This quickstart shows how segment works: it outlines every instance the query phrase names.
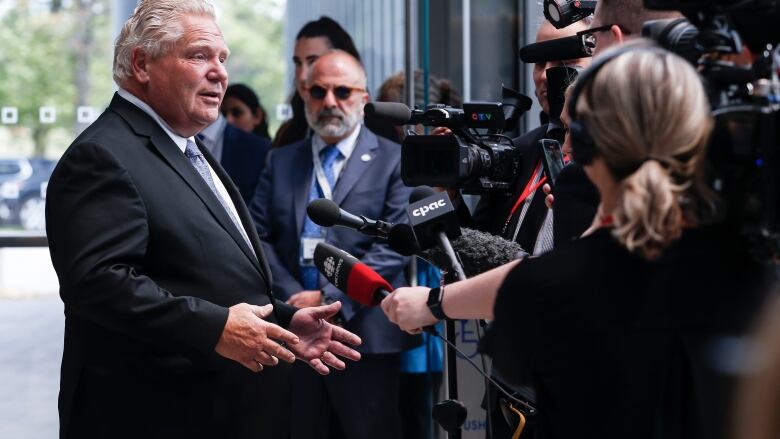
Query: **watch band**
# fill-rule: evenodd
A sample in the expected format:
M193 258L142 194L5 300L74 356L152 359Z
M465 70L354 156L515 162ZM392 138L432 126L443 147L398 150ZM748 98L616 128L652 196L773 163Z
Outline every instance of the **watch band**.
M430 289L427 304L427 305L433 316L439 320L447 320L448 318L444 312L442 307L442 303L444 288L441 286Z

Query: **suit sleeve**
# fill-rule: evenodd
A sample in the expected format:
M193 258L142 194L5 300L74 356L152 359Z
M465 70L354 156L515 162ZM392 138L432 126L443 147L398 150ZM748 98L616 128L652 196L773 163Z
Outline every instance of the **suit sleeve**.
M270 151L267 156L267 161L260 175L257 187L249 207L250 212L263 247L273 278L274 294L284 300L288 299L294 294L304 289L296 277L292 275L282 263L276 251L278 234L273 233L269 213L273 211L272 201L273 187L274 182L273 173L275 167L273 163L274 157L274 152Z
M392 251L386 241L376 239L366 253L359 258L364 263L368 265L384 278L391 282L401 273L410 259ZM406 186L400 178L400 159L396 164L388 182L382 218L386 221L393 223L407 222L406 213L406 208L412 189ZM350 321L362 307L333 285L329 283L323 288L323 292L328 298L342 301L341 314L345 321ZM401 285L393 285L398 288Z
M150 233L147 221L147 212L142 199L128 173L112 154L98 145L86 143L73 146L61 160L48 185L46 213L47 232L53 264L59 278L61 295L68 313L72 313L106 328L141 340L145 342L182 352L212 353L227 321L228 309L199 298L172 294L159 286L146 273L145 259Z

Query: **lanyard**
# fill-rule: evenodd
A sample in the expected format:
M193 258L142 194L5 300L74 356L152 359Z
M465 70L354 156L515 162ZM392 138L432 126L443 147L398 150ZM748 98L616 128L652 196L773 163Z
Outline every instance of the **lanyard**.
M316 145L315 145L313 140L312 142L313 164L315 177L319 186L322 191L323 197L327 199L332 200L333 198L332 193L332 189L325 175ZM334 184L336 179L336 177L334 172Z
M527 183L524 189L511 210L509 215L507 218L504 229L506 228L519 207L525 201L543 185L547 180L546 176L539 177L541 169L542 163L543 162L539 161L533 173L531 178Z

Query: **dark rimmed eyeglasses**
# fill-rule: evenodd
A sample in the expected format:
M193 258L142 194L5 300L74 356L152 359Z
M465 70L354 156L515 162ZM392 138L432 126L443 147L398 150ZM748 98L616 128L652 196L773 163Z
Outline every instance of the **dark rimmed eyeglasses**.
M337 86L329 88L319 85L314 85L308 88L308 90L311 97L318 100L324 100L330 90L333 92L334 96L337 100L345 100L349 99L353 92L366 92L364 88L344 86Z
M631 33L623 26L619 24L608 24L578 32L576 35L580 37L582 46L585 52L589 55L593 55L596 45L598 33L608 31L614 26L618 26L623 33L627 35Z

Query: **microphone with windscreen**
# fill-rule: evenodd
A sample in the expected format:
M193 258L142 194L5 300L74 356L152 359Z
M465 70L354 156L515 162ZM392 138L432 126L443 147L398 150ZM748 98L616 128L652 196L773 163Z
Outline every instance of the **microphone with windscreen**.
M353 300L365 306L376 306L393 290L392 286L383 278L371 268L350 254L327 243L318 243L314 252L314 263L318 270L327 280Z
M476 230L467 228L461 228L461 236L452 240L452 246L457 254L467 276L472 277L503 265L517 259L529 256L518 243L504 239L500 237ZM412 227L407 224L396 224L390 231L388 242L391 249L405 256L417 255L435 266L446 270L450 264L448 256L441 248L435 246L422 251L416 241Z
M593 51L595 44L590 34L581 32L576 35L529 44L521 48L519 52L519 56L524 63L534 63L556 61L561 61L589 57L593 56Z
M423 110L411 109L406 104L395 102L370 102L365 105L364 110L366 119L380 121L390 123L394 125L414 125L422 122L426 120Z
M341 226L358 231L366 235L383 238L387 238L393 224L378 220L372 220L360 215L355 215L342 209L334 202L325 198L312 200L307 207L307 213L310 219L315 223L323 227Z

